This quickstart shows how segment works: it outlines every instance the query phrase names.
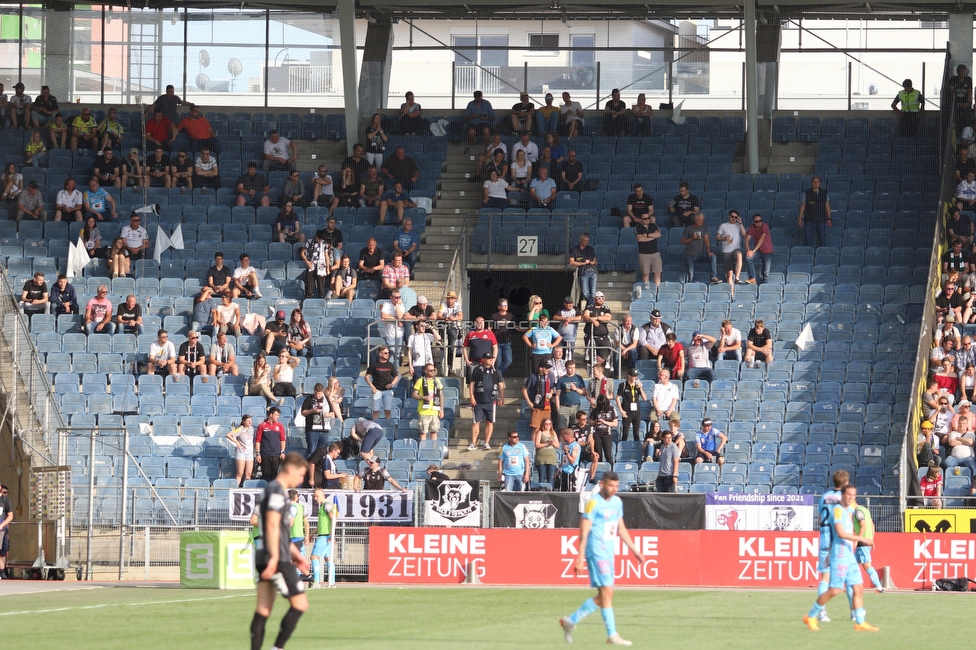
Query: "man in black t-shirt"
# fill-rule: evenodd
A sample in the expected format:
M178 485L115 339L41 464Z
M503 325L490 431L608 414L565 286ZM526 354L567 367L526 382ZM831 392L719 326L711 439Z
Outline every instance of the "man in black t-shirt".
M967 147L960 147L958 156L955 167L956 171L956 182L957 184L966 179L969 172L976 172L976 161L969 157L969 152Z
M583 314L583 320L586 324L584 328L585 344L589 349L590 340L594 340L596 358L595 363L603 364L612 352L613 348L609 335L609 330L607 324L612 318L611 310L606 306L604 293L597 291L594 296L594 304L588 305ZM593 360L587 359L587 361L593 362Z
M280 629L274 645L278 648L283 648L294 631L300 618L308 606L301 574L310 571L308 562L297 546L291 542L290 530L292 522L291 504L286 492L301 486L305 480L307 464L300 454L292 452L286 455L276 478L268 484L260 503L260 533L254 541L255 568L258 574L256 610L250 626L252 648L262 648L266 623L274 604L276 591L289 600L290 608L281 620Z
M222 252L217 252L214 256L214 265L208 269L207 276L207 285L201 293L201 300L206 300L212 297L222 297L225 295L232 295L232 288L233 270L224 265L224 257Z
M671 202L670 207L672 215L672 225L676 227L681 226L688 226L692 224L695 216L700 210L700 203L698 197L689 193L689 184L682 181L679 185L679 193Z
M490 320L497 343L498 349L498 359L495 367L502 375L513 362L511 339L511 333L516 329L516 321L514 317L508 310L508 300L503 298L498 301L498 310L490 316Z
M207 365L205 352L203 346L199 343L200 336L199 332L194 331L190 331L186 342L181 345L178 351L178 370L179 374L185 374L192 379L194 376L199 375L205 376L207 373Z
M400 378L396 367L390 360L390 348L384 345L378 348L377 359L368 366L364 378L372 393L373 415L374 420L379 418L380 408L384 411L386 419L391 418L394 397L392 389L398 382Z
M329 242L333 249L341 250L343 245L343 236L341 231L336 226L336 219L333 217L328 217L325 231L324 232L323 240Z
M100 185L104 187L114 185L121 188L120 165L119 160L114 157L114 151L111 149L105 149L102 156L96 157L93 167L93 173L99 180Z
M594 249L589 243L590 239L588 233L582 233L578 244L569 253L569 265L578 270L581 286L581 293L587 304L593 304L598 275L597 268L598 263Z
M653 198L649 195L645 193L641 184L638 183L633 186L633 193L628 196L626 207L626 213L623 219L623 223L624 227L630 227L636 225L644 214L649 214L653 217Z
M607 136L619 136L628 133L630 128L630 120L627 114L627 105L621 98L619 89L614 88L611 93L611 99L605 104L604 127L604 131Z
M170 188L172 185L172 180L170 176L170 158L165 152L163 146L156 146L153 154L147 160L145 166L149 183L149 187L163 187Z
M32 279L27 281L23 288L20 301L20 307L22 312L28 316L35 314L45 314L50 313L49 291L45 281L43 272L36 272Z
M657 240L661 237L660 231L650 214L644 213L640 218L635 229L638 246L638 260L642 281L647 285L649 281L650 274L653 273L656 287L660 286L663 267L661 256L658 250Z
M301 407L301 414L305 420L305 434L308 454L310 455L327 442L326 436L331 429L330 423L327 417L331 411L325 396L325 389L323 383L315 383L312 394L306 397Z
M522 92L518 103L514 104L511 111L511 118L512 130L514 133L525 132L532 132L534 113L535 115L535 107L529 98L528 93Z
M363 157L364 149L362 144L356 143L353 147L353 154L344 159L339 169L343 169L348 166L354 171L357 186L361 184L366 177L368 170L371 166L367 159Z
M377 245L375 238L370 238L367 242L367 246L360 251L358 269L358 278L361 280L369 280L380 281L385 264L382 250Z
M244 206L248 205L266 207L270 205L268 194L269 187L267 179L263 174L257 173L257 165L253 162L249 162L245 173L238 177L236 185L238 193L236 203L237 206Z
M749 332L747 338L747 347L744 362L751 367L755 367L755 361L761 361L769 365L773 359L773 346L771 333L765 327L763 320L757 320L754 327Z
M482 448L490 451L490 440L493 430L496 408L496 404L504 404L504 392L505 384L501 374L494 366L494 356L490 353L481 359L480 364L472 369L469 379L469 388L470 402L473 412L473 417L471 442L467 448L471 452L478 448L477 441L480 431L480 421L486 421L485 439Z
M171 161L170 169L171 183L172 187L183 187L192 189L193 183L194 161L187 155L185 151L180 151Z
M115 315L117 322L117 333L133 334L140 335L145 333L144 331L141 305L138 304L135 295L130 294L123 303L119 305L118 309Z
M288 326L285 321L286 315L284 310L278 310L275 315L275 320L267 324L264 331L265 336L264 349L266 355L278 355L285 346L287 340L288 330Z
M568 151L568 159L563 163L560 171L559 180L560 189L567 191L583 192L583 173L583 164L577 160L577 154L575 150Z

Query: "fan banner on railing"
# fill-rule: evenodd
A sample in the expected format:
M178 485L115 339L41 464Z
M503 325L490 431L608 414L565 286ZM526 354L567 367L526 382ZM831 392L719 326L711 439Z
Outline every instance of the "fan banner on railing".
M478 490L468 481L442 481L436 488L436 498L425 500L424 520L427 525L434 526L481 526L482 503L478 500Z
M592 492L579 493L547 492L493 492L492 523L495 527L516 528L578 528L580 521L581 505L592 496ZM618 493L624 505L624 521L628 528L636 528L666 530L698 530L704 528L706 515L705 494L662 494Z
M814 495L762 494L750 494L711 492L706 495L705 506L706 530L764 531L815 531L815 515L816 505Z
M326 502L330 502L334 493L338 498L338 522L375 522L408 523L413 522L414 512L414 492L374 491L364 491L326 490ZM233 521L249 521L251 516L257 509L263 493L261 489L234 489L229 491L229 519ZM317 508L313 505L312 490L299 490L299 498L311 522L317 521Z

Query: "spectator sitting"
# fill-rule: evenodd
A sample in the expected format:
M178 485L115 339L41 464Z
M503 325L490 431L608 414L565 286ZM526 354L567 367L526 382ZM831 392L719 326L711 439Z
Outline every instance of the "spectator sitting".
M17 166L13 163L8 163L0 180L3 186L2 193L0 200L6 201L14 205L18 196L24 189L23 176L17 169Z
M399 253L403 256L412 271L416 265L419 251L420 237L414 230L411 218L406 218L402 220L400 229L397 232L393 242L394 254Z
M628 313L623 316L620 327L617 330L618 355L622 362L622 367L627 367L632 368L636 366L637 356L637 347L639 343L639 328L633 324L633 320L632 315Z
M233 274L231 269L224 265L224 257L223 253L218 251L214 255L214 265L209 268L207 272L207 284L202 288L200 296L201 301L209 300L212 297L220 297L224 295L230 295L232 298L233 284L232 286Z
M220 189L219 167L216 159L210 155L210 150L206 147L200 150L200 154L196 157L194 165L193 182L193 187L196 187L216 189Z
M529 191L532 207L540 207L552 210L557 192L556 184L554 180L548 177L548 170L544 169L540 169L538 178L532 180L529 187Z
M509 202L506 191L518 191L518 188L509 185L505 179L499 177L497 170L493 169L489 173L489 179L484 182L483 189L483 206L500 210L507 209Z
M342 255L340 259L339 266L332 279L332 297L335 299L346 299L351 303L355 298L358 281L356 272L351 266L351 261L348 255Z
M316 176L312 180L312 199L309 205L312 207L319 207L320 199L323 206L329 208L329 214L330 220L335 209L339 204L339 200L335 193L335 188L331 174L328 171L326 165L322 164L318 168Z
M718 339L719 345L717 351L718 359L723 360L734 360L742 363L742 339L741 332L733 326L730 320L722 320L720 332Z
M279 242L292 244L299 243L304 243L305 237L301 230L301 224L299 218L295 212L292 200L287 200L278 215L276 223L277 236Z
M53 121L59 109L57 99L50 92L49 86L43 85L40 93L34 100L31 107L31 121L35 129L45 127Z
M227 341L227 334L224 332L219 332L216 337L216 341L211 347L208 362L208 374L215 376L227 375L238 376L239 370L236 361L236 357L234 346Z
M680 398L680 388L677 382L671 383L671 375L667 369L661 368L658 372L658 381L655 385L651 397L650 421L665 420L671 420L677 418Z
M177 374L177 354L174 344L168 340L168 333L164 328L157 331L157 341L151 343L148 355L148 363L146 369L147 374L154 375L157 369L164 369L166 374L173 375Z
M97 221L94 216L90 216L86 219L80 235L80 240L84 245L90 258L100 257L104 257L104 251L100 249L101 239L101 235L97 225Z
M635 127L635 135L639 135L650 136L653 132L651 119L653 112L651 105L647 104L645 93L640 93L637 98L637 102L632 108L632 113L634 117Z
M943 480L941 468L936 460L927 460L928 469L925 475L920 480L920 487L922 494L924 507L937 508L942 509L944 502L942 498ZM928 432L928 440L931 436L932 426L930 422L922 422L923 429ZM929 455L931 458L931 451Z
M490 177L492 171L495 171L500 179L508 180L509 167L505 160L504 150L500 148L494 150L492 157L486 164L484 168L486 178Z
M35 272L32 279L27 281L23 288L19 305L21 312L28 316L36 314L49 314L51 307L49 296L48 288L44 280L44 274L41 272Z
M403 258L401 253L395 252L392 256L391 264L383 267L382 274L382 288L381 295L392 295L396 289L409 286L410 278L410 268L403 264Z
M963 249L963 240L958 238L951 239L951 248L943 254L941 262L943 276L947 277L950 272L956 271L962 274L968 273L972 264L972 260L969 251Z
M556 133L559 125L559 107L553 104L554 96L550 93L545 94L545 105L539 108L538 111L541 116L539 121L541 130L546 133Z
M303 207L307 207L308 203L305 194L305 187L298 171L290 171L288 179L284 182L282 202L289 201L296 205Z
M382 169L385 175L393 181L402 183L404 188L408 191L412 191L419 177L419 168L414 160L406 154L403 146L398 146L395 150L393 157L385 161Z
M169 181L172 187L186 188L192 191L195 168L194 161L191 160L185 151L179 151L175 158L172 159L169 168Z
M539 149L537 144L531 141L529 132L523 132L520 137L520 140L513 145L511 153L511 157L514 162L519 151L524 151L526 159L529 164L533 164L538 160L539 154Z
M754 368L756 361L762 362L769 366L773 359L773 344L772 337L769 331L765 328L764 321L760 319L756 321L754 327L748 332L746 343L745 363Z
M303 314L300 309L297 308L292 310L288 330L288 349L292 355L297 357L302 355L310 357L311 353L312 330L308 322L304 319Z
M559 134L555 132L551 132L546 135L546 144L543 148L547 145L550 149L550 154L554 162L558 165L562 165L567 160L567 149L560 143Z
M524 149L514 153L514 159L510 168L511 181L513 186L523 193L528 189L529 182L532 177L532 165L527 159L527 155Z
M247 171L238 178L236 186L238 194L236 202L237 206L244 206L248 205L266 207L270 205L268 194L268 185L267 178L262 174L257 174L257 165L253 162L249 162L247 166Z
M947 221L946 230L948 238L950 241L954 238L958 238L962 240L964 245L968 247L973 241L974 228L973 223L970 218L962 213L959 207L955 206L950 206Z
M106 252L106 256L109 273L112 278L121 277L128 277L130 270L130 265L129 252L126 247L125 240L121 237L117 237L113 242Z
M118 121L118 113L116 108L110 108L104 120L99 124L98 131L100 135L100 141L99 148L102 152L118 148L121 140L124 133L124 129Z
M120 180L120 187L142 187L146 175L143 171L143 165L139 158L139 152L137 148L130 148L128 156L120 162L120 168L121 175Z
M43 198L39 190L38 184L36 180L31 180L27 186L27 191L19 194L17 205L16 221L20 223L24 217L40 221L46 223L47 216L44 209Z
M628 196L626 207L626 213L623 218L623 226L626 227L636 226L644 214L648 214L653 217L654 213L653 197L645 193L641 183L636 183L633 187L633 193ZM656 224L656 219L651 222Z
M143 324L142 307L138 303L135 295L129 294L124 302L119 307L116 316L116 331L125 334L130 334L141 335L145 333Z
M120 160L116 159L112 149L106 149L94 161L93 169L94 177L97 178L101 186L110 186L114 184L117 187L121 188Z
M97 131L98 127L97 121L92 117L90 109L86 107L82 109L81 114L73 119L71 129L71 143L70 147L72 151L77 150L79 144L84 148L88 148L94 151L98 150L98 135Z
M582 108L579 102L573 101L569 92L563 92L562 97L563 103L560 107L560 114L561 128L560 133L565 135L570 138L583 134L584 118Z
M946 319L951 312L956 322L967 323L963 316L968 316L970 311L969 302L957 289L957 285L947 281L943 290L936 298L935 304L937 317Z
M968 208L971 212L976 204L976 169L968 171L965 179L958 184L955 195L957 200L963 203L964 209Z
M69 127L61 113L57 113L54 119L46 127L48 136L51 142L52 148L67 149L67 138L69 131Z
M79 314L79 308L77 297L74 287L69 283L66 274L60 274L56 282L51 288L50 301L56 315L67 314Z
M935 344L940 345L945 339L951 339L953 346L958 350L961 346L961 336L960 331L955 325L955 320L950 313L936 330L933 339ZM934 360L941 360L941 357L932 356Z
M117 217L115 199L103 189L100 186L98 178L93 176L89 182L89 190L85 192L82 204L85 216L95 216L98 221L114 221Z
M475 173L469 178L470 182L477 182L483 177L487 177L488 173L488 166L495 158L496 151L500 149L503 153L501 165L507 159L508 149L506 144L501 141L501 134L495 133L492 138L491 142L487 144L486 148L483 155L479 157L475 169Z
M129 224L121 229L120 236L124 239L126 248L131 259L143 259L149 246L148 231L140 225L141 219L139 213L133 212L130 216L130 220Z
M659 349L658 358L658 368L669 371L672 379L679 380L684 376L685 367L684 350L684 346L677 340L674 332L669 332L666 336L666 342L664 346Z
M711 251L708 230L704 223L704 215L697 211L694 215L694 222L684 228L680 243L686 247L685 256L687 267L687 282L694 282L695 268L695 262L700 259L706 259L710 262L711 274L711 281L716 284L721 282L717 275L717 262L715 254Z
M772 261L773 247L770 228L764 223L761 214L755 213L752 219L752 224L746 232L746 260L750 276L749 283L763 284L768 281Z
M41 138L41 133L36 131L31 134L30 139L25 146L24 166L29 165L34 167L38 167L47 160L47 150L45 145Z
M343 166L339 193L337 197L336 206L358 208L362 206L363 202L360 196L360 185L356 180L355 173L351 167Z
M698 381L703 380L710 383L714 377L710 357L711 349L718 340L714 337L695 331L692 336L692 343L687 349L688 368L686 374L688 380Z
M524 91L520 93L519 100L511 109L510 118L513 133L530 133L533 129L533 120L535 113L535 105L530 101L528 93Z
M165 116L159 108L155 108L152 112L152 117L145 124L145 132L147 144L165 148L165 145L173 143L172 124L169 118Z
M665 346L668 334L672 332L671 326L661 320L662 315L660 311L656 309L651 312L649 321L640 327L639 336L638 358L641 360L657 359L661 348Z
M192 378L198 375L206 376L208 370L206 357L203 346L199 341L200 337L200 333L192 330L188 334L187 341L180 345L177 355L178 359L178 373Z
M89 335L96 333L103 334L114 334L116 328L112 320L113 305L107 297L108 288L105 284L97 287L97 294L95 298L90 299L87 305L84 320L85 333Z
M467 129L467 142L464 154L469 154L471 145L480 131L486 146L490 138L492 125L495 121L495 114L489 101L483 99L483 95L480 90L476 90L473 95L474 99L468 103L465 110L464 119Z
M738 211L733 209L729 211L727 222L720 225L715 239L722 244L723 265L727 281L732 288L732 297L734 300L734 285L746 283L740 279L742 264L742 243L746 233Z
M233 300L229 293L224 293L221 297L221 304L211 310L210 319L214 330L214 334L221 333L230 333L235 336L239 336L241 332L241 318L240 307Z
M275 315L275 320L265 326L264 335L265 335L264 346L264 351L266 355L276 355L286 346L288 333L288 327L285 321L286 315L285 310L278 310Z
M374 207L379 208L383 201L384 189L384 184L378 177L376 168L370 167L365 178L360 186L360 200L363 207Z
M389 222L400 227L403 221L403 214L405 209L417 207L417 204L410 197L404 189L403 183L399 181L395 181L393 188L385 193L384 200L379 203L379 219L380 223L387 223L386 214L391 208L396 216L395 222Z
M546 167L551 177L560 169L560 164L552 158L552 150L549 144L542 146L539 158L533 168L534 177L538 175L538 169L542 167Z
M269 139L265 141L263 146L264 158L263 168L265 172L280 170L296 170L297 150L295 143L287 138L284 138L279 135L277 130L273 129L269 133Z
M156 145L153 155L148 159L145 166L148 183L148 187L161 187L170 188L172 184L170 158L165 152L162 145ZM192 188L192 171L186 178L186 186ZM185 162L186 156L185 152L180 152Z
M202 151L206 149L219 152L219 142L208 120L202 115L200 110L197 106L193 106L189 114L172 127L172 136L174 140L179 131L185 131L190 138L192 150Z
M702 420L700 431L696 433L696 451L695 464L697 465L703 462L717 462L720 468L725 463L722 452L728 439L724 433L712 426L712 419L706 418Z
M368 170L371 166L369 162L363 157L364 149L361 144L357 143L353 145L353 151L352 155L345 158L342 163L341 168L351 167L355 175L355 180L357 187L362 184L367 175Z
M568 191L582 192L584 179L582 162L577 161L576 151L571 149L568 154L568 159L562 164L560 172L560 183L563 190Z
M686 227L692 225L695 221L696 216L700 213L700 202L697 196L690 193L688 183L682 181L679 185L679 193L670 203L669 208L672 215L672 224L677 227L682 226Z
M382 276L385 264L383 251L378 248L375 238L369 238L366 247L360 251L358 267L358 279L380 281Z
M235 269L233 275L233 294L234 298L243 296L248 299L262 297L259 287L259 279L255 268L250 265L250 258L245 252L239 256L240 263Z
M15 94L7 101L6 105L10 126L15 129L23 127L26 128L30 121L30 108L32 104L30 96L24 94L24 85L21 81L14 86Z
M401 104L400 110L401 114L399 120L399 132L404 135L420 135L425 133L429 127L428 121L422 117L422 112L421 105L415 102L413 93L408 91L405 96L405 102Z
M175 94L175 89L173 85L167 85L164 94L159 96L153 104L148 107L147 112L159 112L170 120L175 121L178 117L177 108L181 105L192 108L195 108L194 104L181 98Z
M382 166L386 144L388 137L382 127L382 117L379 113L375 113L372 117L370 125L366 133L367 147L366 158L370 165L380 169Z
M619 136L627 134L630 129L630 121L627 115L627 105L620 97L620 90L615 88L611 92L611 99L605 104L604 129L604 133L609 136Z

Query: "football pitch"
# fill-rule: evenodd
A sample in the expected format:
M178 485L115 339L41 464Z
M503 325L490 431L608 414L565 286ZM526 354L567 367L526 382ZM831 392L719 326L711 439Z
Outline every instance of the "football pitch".
M816 594L812 591L621 589L614 596L618 632L637 647L700 648L837 648L843 644L860 649L928 647L935 639L939 647L963 647L971 641L972 600L965 594L901 593L867 594L868 621L881 628L879 633L854 633L846 598L838 597L827 608L834 621L822 624L819 634L808 630L800 621ZM310 605L287 649L357 648L369 647L407 649L566 648L557 619L572 612L593 591L580 589L518 589L487 587L409 588L340 585L338 589L309 591ZM4 648L54 648L59 650L95 648L238 649L249 647L249 626L255 598L252 592L116 587L10 594L0 582L0 637ZM605 630L598 612L577 626L573 647L596 647L605 644ZM272 647L287 602L279 598L268 624L264 648Z

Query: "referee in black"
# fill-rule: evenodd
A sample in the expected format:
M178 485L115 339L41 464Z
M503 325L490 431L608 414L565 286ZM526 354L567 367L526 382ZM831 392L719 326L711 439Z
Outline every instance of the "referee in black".
M252 650L260 650L264 639L266 622L272 610L276 591L289 600L290 608L282 619L279 633L273 647L283 649L296 627L299 620L308 607L308 603L300 573L309 573L308 562L295 544L290 542L291 506L287 491L303 485L308 465L301 454L292 452L285 455L276 478L268 484L260 504L260 519L262 527L254 543L254 553L256 569L258 574L256 610L250 628Z

